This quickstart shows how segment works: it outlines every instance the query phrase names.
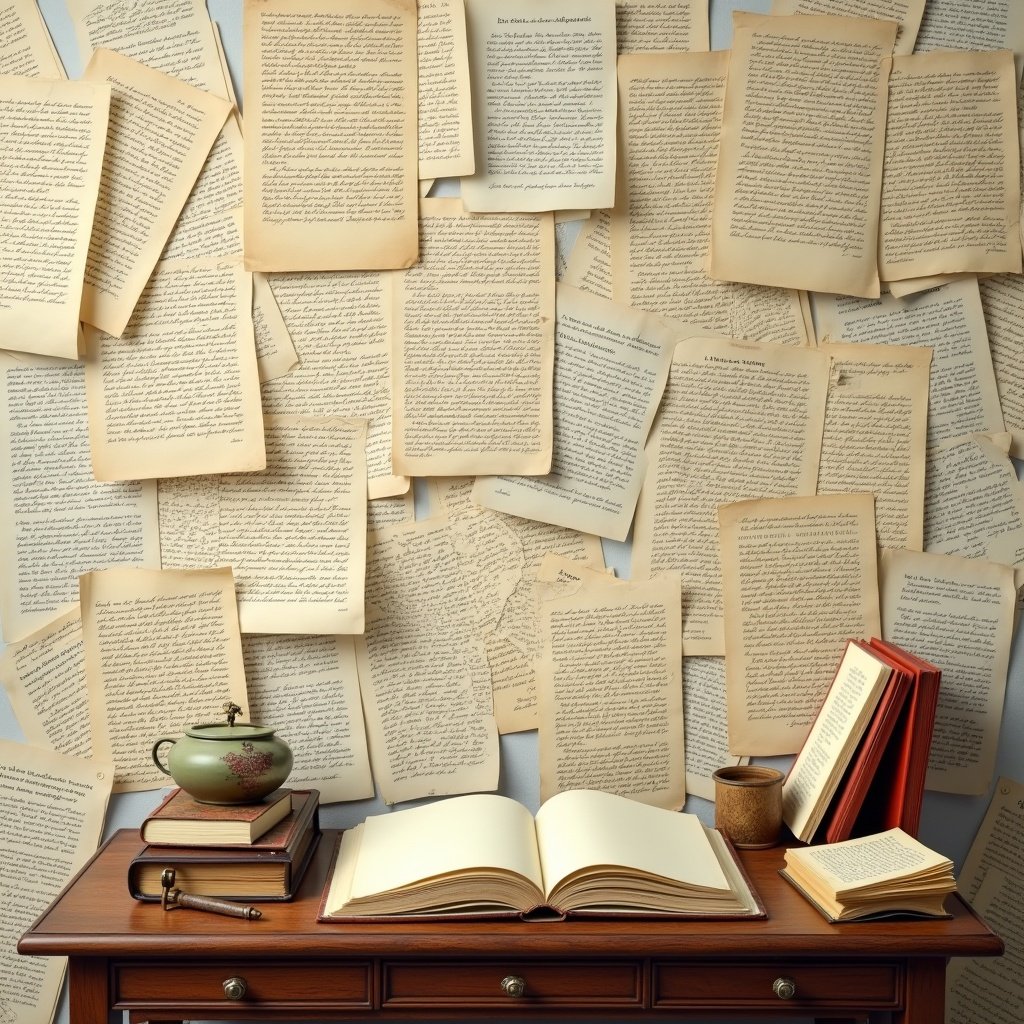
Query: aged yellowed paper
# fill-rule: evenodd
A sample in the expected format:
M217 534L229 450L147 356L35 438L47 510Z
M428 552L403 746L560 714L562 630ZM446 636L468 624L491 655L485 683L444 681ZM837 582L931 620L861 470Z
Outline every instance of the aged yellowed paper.
M914 52L915 43L926 6L926 0L772 0L771 15L784 15L803 14L864 17L898 22L898 27L893 54L908 54ZM929 7L936 0L928 0ZM960 46L955 48L971 48Z
M616 0L618 53L704 51L709 49L710 26L708 5L702 0Z
M878 216L885 134L888 76L897 23L865 18L825 18L812 15L774 16L734 13L733 36L713 211L710 274L717 279L871 297L879 295L877 260Z
M749 757L732 755L729 751L728 740L724 657L685 657L683 664L684 721L687 793L714 802L716 798L714 781L711 774L719 768L749 763Z
M0 5L0 75L48 78L52 79L65 78L66 74L43 19L36 0L1 0Z
M248 706L235 595L231 568L179 571L120 568L87 573L80 578L82 626L94 756L115 764L114 792L126 792L158 789L168 785L168 777L154 763L150 751L157 737L180 738L187 727L219 717L222 704L229 699L244 708ZM144 709L145 728L140 728L139 709Z
M543 211L610 208L615 202L615 86L616 28L614 0L507 0L498 7L488 0L466 0L471 86L474 97L475 174L462 180L461 193L466 209L479 212Z
M801 748L833 678L837 662L848 638L878 636L880 631L877 555L872 494L851 494L746 501L721 506L720 511L730 749L735 753L758 755L794 753Z
M1024 457L1024 329L1024 278L1017 275L996 275L979 281L980 294L999 403L1005 428L1013 436L1010 454L1017 458Z
M612 299L611 244L611 211L597 209L582 227L567 260L561 282L606 299Z
M245 138L245 252L247 269L266 271L381 269L410 267L417 260L417 0L245 0L243 17Z
M5 140L0 158L0 337L4 348L72 359L78 358L78 334L83 282L106 142L110 87L104 83L72 82L0 75L0 140Z

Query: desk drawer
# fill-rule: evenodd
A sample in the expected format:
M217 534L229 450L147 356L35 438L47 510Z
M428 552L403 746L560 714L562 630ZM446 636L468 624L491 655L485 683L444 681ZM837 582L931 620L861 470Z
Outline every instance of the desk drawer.
M170 965L165 962L123 962L113 964L113 990L115 1009L146 1009L177 1008L201 1011L218 1009L275 1008L297 1012L303 1010L372 1008L373 962L293 961L265 962L241 959L237 961L187 962ZM241 982L226 989L225 982L238 978ZM228 990L239 997L229 999Z
M508 959L498 961L388 962L383 965L383 1009L398 1010L420 1008L448 1009L465 1008L512 1012L526 1008L639 1008L643 1006L643 968L640 962L561 961L560 962ZM522 995L516 995L517 985L514 980L503 985L504 979L521 979Z
M900 1000L901 969L895 964L869 962L858 964L817 961L787 961L782 958L768 961L715 961L706 963L662 961L652 964L652 1007L667 1010L687 1009L700 1010L732 1009L737 1010L778 1009L787 1006L797 1009L840 1009L844 1010L897 1008ZM778 979L788 979L796 989L790 999L782 998L774 989ZM780 986L784 995L787 987Z

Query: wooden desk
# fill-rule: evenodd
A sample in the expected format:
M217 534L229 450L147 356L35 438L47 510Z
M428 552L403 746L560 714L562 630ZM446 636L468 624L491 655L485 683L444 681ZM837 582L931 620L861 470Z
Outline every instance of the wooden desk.
M170 912L131 899L126 883L128 861L141 845L135 830L118 832L20 940L22 954L69 955L71 1024L107 1024L109 1009L129 1011L129 1021L321 1019L365 1020L607 1016L621 1019L717 1016L815 1016L832 1021L875 1019L872 1013L889 1011L897 1024L942 1024L947 957L1000 955L1002 944L960 899L952 899L952 920L830 925L778 875L782 849L745 852L743 860L769 916L760 921L614 922L605 921L370 924L319 924L316 917L334 835L326 833L298 897L291 903L262 903L263 920L247 921L183 909ZM507 976L525 980L524 994L514 999L501 988ZM778 978L792 979L796 995L784 1001L772 989ZM243 979L245 994L234 1000L224 994L228 979Z

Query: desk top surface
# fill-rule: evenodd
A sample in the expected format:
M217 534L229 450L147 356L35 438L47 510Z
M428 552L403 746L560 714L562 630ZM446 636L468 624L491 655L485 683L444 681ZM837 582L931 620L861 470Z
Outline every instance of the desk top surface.
M481 957L503 955L585 958L636 957L798 955L824 957L999 956L1003 944L958 896L947 901L953 917L941 920L891 920L831 925L778 874L784 848L741 852L743 864L768 913L762 920L627 920L589 919L538 921L509 920L381 923L319 923L317 915L335 841L335 833L326 831L294 901L261 903L262 920L249 921L186 909L165 912L158 903L139 903L128 894L127 879L129 861L143 847L136 829L117 831L21 939L19 951L30 954L128 957L154 955L183 957L241 955L279 958L293 956Z

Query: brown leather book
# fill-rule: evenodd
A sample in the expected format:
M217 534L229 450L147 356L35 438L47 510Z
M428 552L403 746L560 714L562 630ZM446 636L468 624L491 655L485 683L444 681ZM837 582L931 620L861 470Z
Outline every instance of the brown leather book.
M291 810L291 789L279 789L262 800L254 803L223 805L200 802L180 788L175 788L165 798L144 820L139 830L143 841L156 845L249 846L289 814Z

